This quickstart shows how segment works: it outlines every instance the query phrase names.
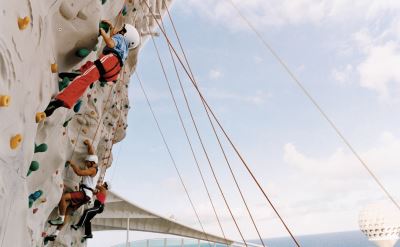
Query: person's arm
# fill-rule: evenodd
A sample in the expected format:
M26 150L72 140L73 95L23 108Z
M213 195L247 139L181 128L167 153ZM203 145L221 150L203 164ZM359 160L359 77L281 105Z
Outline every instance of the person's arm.
M87 138L84 142L84 143L87 147L87 151L89 155L94 155L95 153L93 147L88 139Z
M101 21L109 25L110 35L110 37L114 36L118 31L116 29L113 25L109 20L103 20Z
M100 33L102 37L105 42L107 47L112 48L116 47L115 46L115 43L113 39L109 36L107 34L103 29L100 29Z
M71 163L71 161L68 161L71 167L78 176L92 176L96 174L96 169L92 167L88 169L81 169L75 164Z

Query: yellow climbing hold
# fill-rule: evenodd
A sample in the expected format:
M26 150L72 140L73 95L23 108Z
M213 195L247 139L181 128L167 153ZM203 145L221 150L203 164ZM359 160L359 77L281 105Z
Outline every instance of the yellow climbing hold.
M30 22L30 18L31 17L27 16L23 18L20 18L19 16L18 21L18 25L20 30L22 30L26 29Z
M51 64L51 72L53 73L57 73L58 71L58 65L56 63L52 63L54 64Z
M36 123L38 123L42 121L46 118L46 114L43 112L37 112L36 115Z
M18 134L14 136L10 139L10 145L11 149L15 149L19 146L22 141L22 135Z
M0 95L0 107L8 107L10 102L10 97L5 95Z

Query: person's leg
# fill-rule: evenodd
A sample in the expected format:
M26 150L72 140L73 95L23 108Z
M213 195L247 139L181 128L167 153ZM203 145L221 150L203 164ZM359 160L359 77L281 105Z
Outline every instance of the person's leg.
M71 193L65 193L62 197L59 203L59 210L60 216L64 216L65 218L67 207L69 206L71 199Z
M88 237L88 236L92 236L91 223L92 222L88 221L85 223L85 236Z
M77 224L74 225L78 228L81 227L82 227L84 223L84 219L86 218L88 213L90 209L86 209L86 211L85 209L81 217L80 218L80 219Z

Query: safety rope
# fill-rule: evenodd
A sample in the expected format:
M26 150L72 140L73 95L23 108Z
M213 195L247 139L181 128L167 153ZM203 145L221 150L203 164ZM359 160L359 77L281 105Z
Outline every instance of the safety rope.
M224 193L217 177L213 166L210 158L204 144L203 140L200 135L198 127L194 120L193 116L191 114L192 121L194 126L203 151L208 163L214 179L220 192L225 204L238 231L242 239L243 243L247 246L247 244L242 233L235 217L231 209ZM166 74L160 55L153 36L151 36L155 49L165 77L171 94L175 105L179 115L180 116L179 110L176 104L170 85L169 81ZM180 118L182 122L183 125L183 120Z
M224 238L226 241L226 236L222 226L221 222L210 194L209 189L205 181L203 173L201 169L197 158L192 144L189 137L187 130L184 123L174 95L172 91L168 77L167 77L165 69L159 53L159 51L154 40L154 38L152 35L152 41L156 51L164 76L166 82L171 96L175 106L175 108L179 117L180 123L184 131L187 140L198 171L200 175L202 182L207 194L212 207L213 211L218 223L219 227Z
M400 206L394 198L389 192L363 159L361 157L355 149L350 143L344 135L339 129L333 121L325 112L311 94L297 77L294 73L284 61L272 47L264 38L251 22L244 16L235 3L231 0L225 0L230 3L232 7L236 10L239 16L245 21L248 26L256 35L262 43L269 51L281 65L305 95L317 109L318 111L334 130L339 137L345 144L359 161L365 169L388 198L394 203L396 207L400 210Z
M203 226L198 213L195 207L187 188L185 184L181 174L174 159L168 144L167 143L165 136L160 126L159 122L151 105L150 101L144 88L141 80L136 70L135 74L137 78L140 85L142 91L145 97L150 110L152 114L154 120L157 126L159 132L162 138L164 144L168 153L182 185L184 189L192 208L201 227L203 233L210 246L211 247L211 245ZM225 242L226 241L227 241L225 237L224 235Z
M179 56L176 50L173 46L167 35L163 30L159 22L155 17L153 13L151 13L154 19L160 30L166 39L168 44L171 48L174 54L177 58L185 72L189 78L195 88L201 99L205 104L208 109L230 143L241 160L247 170L257 185L260 190L279 219L284 226L286 230L290 235L293 240L298 247L300 247L300 245L285 222L264 190L251 170L230 139L212 110L205 99L197 85L196 81L191 75L183 62ZM146 1L143 2L150 8Z
M227 165L228 166L239 193L248 213L254 227L256 231L260 241L264 247L266 246L262 238L259 230L256 224L253 216L250 210L238 183L237 179L235 175L228 159L226 153L216 132L216 130L213 124L209 115L208 111L206 111L207 115L212 127L215 136L222 152ZM181 91L184 97L188 111L189 111L192 116L192 113L191 108L186 94L184 89L182 83L176 64L175 59L173 55L170 47L168 46L169 51L174 68L180 85ZM161 20L161 24L165 32L165 29L166 31L163 20ZM168 14L172 24L172 20L168 10ZM165 4L164 0L163 3Z

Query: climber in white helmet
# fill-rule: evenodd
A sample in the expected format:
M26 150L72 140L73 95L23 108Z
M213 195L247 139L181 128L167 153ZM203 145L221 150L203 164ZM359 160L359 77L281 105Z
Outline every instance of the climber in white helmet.
M90 85L98 80L104 82L116 82L122 67L129 54L129 50L137 48L140 43L140 35L134 26L125 23L122 28L118 32L109 21L103 20L102 22L109 26L110 30L110 35L102 28L100 28L100 33L106 45L99 59L93 62L89 61L84 65L80 69L81 74L75 77L69 86L67 87L52 100L44 111L47 117L53 114L56 109L60 107L72 108L78 100L85 92Z
M45 238L45 242L50 241L54 241L57 236L64 225L68 222L68 218L69 214L76 210L81 206L91 201L100 175L98 171L98 157L95 153L94 149L89 140L85 140L84 143L87 147L88 154L84 161L86 168L84 169L70 161L67 161L67 164L72 168L76 175L81 176L82 180L79 187L79 191L66 192L62 196L58 206L59 212L59 216L55 219L47 221L51 225L58 225L57 229L54 233L50 235Z

